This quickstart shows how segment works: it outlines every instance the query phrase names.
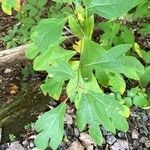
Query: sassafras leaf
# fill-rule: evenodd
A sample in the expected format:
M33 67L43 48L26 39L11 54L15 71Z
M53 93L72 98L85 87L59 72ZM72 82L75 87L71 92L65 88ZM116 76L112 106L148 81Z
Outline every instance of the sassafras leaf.
M83 1L85 5L87 10L92 11L92 12L97 14L103 17L108 19L112 19L123 16L126 13L132 8L139 4L139 0L111 0L99 1L101 0L83 0Z
M39 132L35 139L35 143L38 149L43 150L44 150L48 147L51 147L53 149L57 149L58 146L61 142L63 137L64 129L64 116L66 109L66 104L64 103L62 103L54 109L51 110L45 113L36 121L35 128L37 132Z
M45 19L40 22L37 26L34 32L31 37L33 41L33 42L42 53L46 51L51 47L53 47L60 44L62 42L63 36L62 38L62 33L66 19L62 18L61 19L53 18L48 18L50 19Z

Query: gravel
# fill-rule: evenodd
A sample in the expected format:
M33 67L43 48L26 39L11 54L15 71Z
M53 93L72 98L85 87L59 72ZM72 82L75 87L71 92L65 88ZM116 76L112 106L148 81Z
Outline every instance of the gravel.
M132 134L132 139L138 139L139 133L136 129L133 129Z
M147 140L145 143L146 148L150 148L150 140Z
M116 142L116 138L112 135L108 136L107 135L107 140L106 140L108 144L112 145L113 144Z

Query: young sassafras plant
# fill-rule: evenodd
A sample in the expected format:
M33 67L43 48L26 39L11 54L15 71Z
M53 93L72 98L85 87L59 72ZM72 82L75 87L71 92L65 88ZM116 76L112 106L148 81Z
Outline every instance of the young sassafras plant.
M124 105L115 99L115 97L105 93L101 87L109 87L113 91L123 94L126 88L126 84L124 80L123 75L131 79L140 80L140 76L144 73L144 66L134 57L126 54L130 49L133 46L129 44L120 44L110 48L111 49L106 49L101 45L92 40L92 36L94 28L94 14L96 14L107 19L115 19L122 16L132 8L139 4L139 0L109 0L105 1L93 0L64 0L65 6L72 8L72 13L67 18L59 18L61 17L44 19L38 24L34 32L31 36L32 43L26 53L26 57L33 60L33 68L37 71L46 71L48 74L44 84L41 85L41 89L45 95L46 93L55 100L59 100L64 84L66 87L66 92L68 97L58 106L42 115L37 121L35 125L35 129L39 134L36 136L35 141L36 146L41 150L51 147L52 149L56 149L63 139L64 127L64 116L66 109L67 101L70 101L75 104L76 110L76 125L82 132L87 124L88 126L88 130L90 135L97 144L101 145L103 142L103 138L100 127L101 125L107 130L116 134L116 130L127 131L128 129L128 124L124 115L125 109ZM78 38L77 45L70 49L66 49L61 46L64 41L69 38L65 33L66 31ZM57 3L62 2L61 0L53 0Z

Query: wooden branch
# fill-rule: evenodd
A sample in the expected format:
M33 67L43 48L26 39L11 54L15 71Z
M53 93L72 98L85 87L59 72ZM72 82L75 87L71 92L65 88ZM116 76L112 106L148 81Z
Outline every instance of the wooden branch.
M1 51L0 52L0 71L2 67L7 67L9 65L13 65L17 63L19 63L25 61L25 51L28 47L31 44L27 44L13 48ZM67 38L62 44L66 46L70 46L74 43L75 39L75 38L72 34L71 36L67 36Z
M25 51L29 45L30 44L25 44L27 45L24 45L14 48L1 51L0 52L0 68L4 66L5 66L18 63L19 62L21 62L25 60Z

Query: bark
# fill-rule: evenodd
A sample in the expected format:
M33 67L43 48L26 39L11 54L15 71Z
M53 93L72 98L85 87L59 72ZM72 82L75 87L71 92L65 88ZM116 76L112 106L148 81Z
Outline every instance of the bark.
M0 52L0 69L3 65L3 67L5 66L12 65L16 63L21 62L25 60L25 51L29 45L30 44L25 44L27 45L23 45L18 47L5 50L1 51Z

